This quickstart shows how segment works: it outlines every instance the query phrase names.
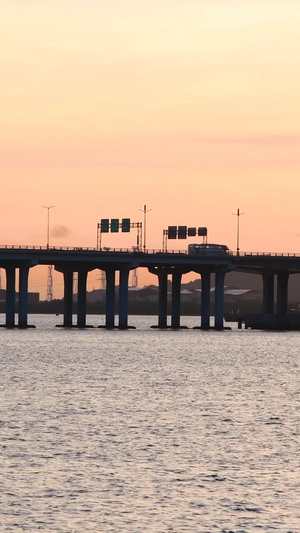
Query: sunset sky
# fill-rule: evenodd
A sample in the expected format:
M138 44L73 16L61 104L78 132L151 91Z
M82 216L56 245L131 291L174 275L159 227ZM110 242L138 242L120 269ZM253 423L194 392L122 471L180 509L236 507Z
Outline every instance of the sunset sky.
M234 249L236 245L236 209L241 209L240 250L300 252L300 0L130 0L2 0L0 6L0 58L1 80L0 98L1 232L0 244L46 245L47 211L41 206L56 206L51 211L51 244L58 246L96 246L96 227L100 219L130 217L133 222L142 221L141 209L147 204L147 248L161 248L163 229L170 225L208 226L208 241L224 243ZM106 235L106 246L131 246L135 244L136 232L128 236ZM45 280L38 281L37 274L31 279L31 290L45 291ZM89 288L96 287L98 274L94 273ZM190 241L181 242L175 248L186 247Z

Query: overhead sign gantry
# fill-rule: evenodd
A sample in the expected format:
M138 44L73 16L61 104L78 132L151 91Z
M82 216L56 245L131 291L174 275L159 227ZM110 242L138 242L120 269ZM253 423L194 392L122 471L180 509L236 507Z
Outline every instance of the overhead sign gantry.
M122 218L121 220L118 218L114 218L110 219L106 218L101 220L97 225L97 250L102 251L102 234L111 232L112 233L117 233L121 230L122 233L129 233L132 228L137 228L137 242L136 247L140 252L142 248L142 222L131 222L130 218Z
M195 228L197 227L177 226L168 226L169 229L163 230L163 251L166 252L167 250L167 243L168 239L172 240L179 239L185 239L188 237L203 236L203 242L207 242L207 227L201 227Z

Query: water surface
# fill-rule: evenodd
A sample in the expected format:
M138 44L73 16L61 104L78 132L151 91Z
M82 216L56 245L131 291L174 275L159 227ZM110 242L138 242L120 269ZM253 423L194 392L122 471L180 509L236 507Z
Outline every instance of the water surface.
M193 330L167 331L150 330L149 326L155 322L155 317L131 317L130 321L138 329L126 331L108 331L104 329L68 330L54 327L61 317L43 315L29 318L38 328L27 330L0 330L1 411L0 416L0 518L1 532L36 531L65 533L82 532L235 532L300 531L299 435L300 429L299 332L264 332L234 329L222 332ZM191 326L197 325L197 318L183 317L182 323ZM97 325L103 322L103 317L90 316L88 322Z

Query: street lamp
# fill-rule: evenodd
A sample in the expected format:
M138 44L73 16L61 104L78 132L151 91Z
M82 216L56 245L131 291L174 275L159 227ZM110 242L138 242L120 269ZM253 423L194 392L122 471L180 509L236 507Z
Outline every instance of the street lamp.
M142 209L139 209L140 212L141 210L144 214L144 220L143 224L144 228L143 247L144 253L146 250L146 216L147 212L151 211L151 209L148 209L148 211L145 204L142 211Z
M241 213L239 209L238 208L236 213L233 213L233 215L237 216L237 255L239 255L239 250L240 252L239 246L240 228L240 224L239 219L241 215L245 214L246 213Z
M47 249L49 249L49 231L50 227L49 220L50 216L49 218L49 213L51 208L56 207L53 205L51 206L41 206L44 208L48 210L47 221Z

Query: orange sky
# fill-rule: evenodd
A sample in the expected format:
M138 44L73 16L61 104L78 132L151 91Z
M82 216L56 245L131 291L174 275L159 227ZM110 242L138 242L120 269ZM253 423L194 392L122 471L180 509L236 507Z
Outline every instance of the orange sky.
M55 205L50 216L53 245L96 246L96 224L101 218L130 217L132 221L141 221L143 204L152 210L147 217L147 246L161 248L162 231L169 225L208 226L209 241L226 243L231 249L236 247L236 218L232 215L239 207L245 214L241 219L240 249L300 252L299 204L300 122L300 2L296 0L117 0L2 0L0 7L0 58L1 80L0 102L1 244L45 244L47 215L43 205ZM108 246L131 246L135 244L135 232L127 236L106 236ZM34 274L31 278L31 289L45 291L45 280ZM97 273L91 276L89 285L97 286Z

